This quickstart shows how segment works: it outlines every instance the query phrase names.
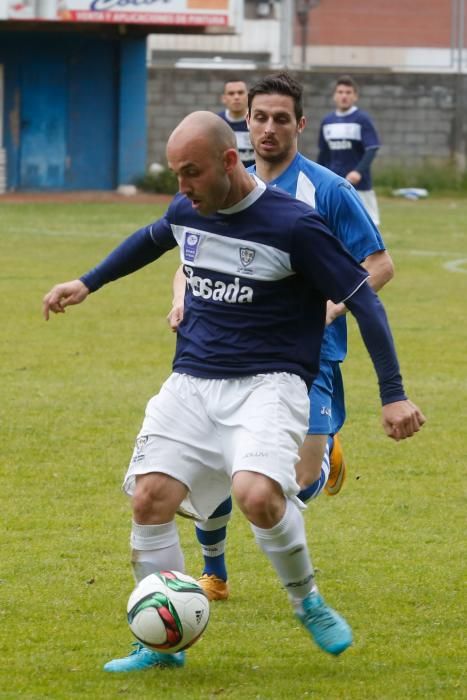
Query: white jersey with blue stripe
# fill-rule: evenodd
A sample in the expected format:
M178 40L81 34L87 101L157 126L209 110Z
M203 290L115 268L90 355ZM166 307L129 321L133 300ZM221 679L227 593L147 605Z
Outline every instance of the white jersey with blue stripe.
M280 371L296 373L309 385L318 372L321 341L324 328L326 300L331 299L337 303L350 297L366 280L366 273L330 232L320 217L308 206L278 189L267 187L258 179L258 186L242 201L231 208L207 217L199 215L185 196L177 194L163 218L145 229L162 253L178 243L187 283L184 317L178 329L173 370L201 377L226 378Z
M268 184L271 186L281 188L299 200L307 203L315 208L331 231L359 263L371 254L386 248L378 230L368 215L358 195L350 183L338 175L297 153L294 159L282 174ZM347 351L347 333L345 316L341 316L327 327L323 338L322 351L323 360L343 361ZM253 166L249 171L256 172Z

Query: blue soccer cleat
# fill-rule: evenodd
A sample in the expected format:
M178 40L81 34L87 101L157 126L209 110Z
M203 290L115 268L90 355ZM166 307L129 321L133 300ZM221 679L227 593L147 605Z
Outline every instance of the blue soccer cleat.
M334 655L338 655L347 649L352 644L352 632L350 627L346 621L334 610L327 606L322 597L316 592L311 592L302 602L303 613L297 613L298 618L311 635L318 646L325 651Z
M104 665L104 670L110 672L127 672L144 670L155 667L166 668L170 668L183 667L185 660L185 652L181 651L173 654L167 654L158 652L147 648L137 641L132 645L136 648L126 657L112 660Z

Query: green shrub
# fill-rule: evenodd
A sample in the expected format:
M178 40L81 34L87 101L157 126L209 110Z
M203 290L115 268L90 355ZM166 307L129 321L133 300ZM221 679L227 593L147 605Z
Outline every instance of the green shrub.
M429 162L413 167L402 165L391 165L374 171L374 183L377 188L388 194L394 189L409 187L425 188L432 194L446 192L455 192L459 194L467 194L467 173L460 174L453 164L444 164Z
M176 194L178 190L178 184L176 175L171 171L164 168L160 172L154 173L148 172L136 179L135 184L138 189L148 192L152 192L160 194Z

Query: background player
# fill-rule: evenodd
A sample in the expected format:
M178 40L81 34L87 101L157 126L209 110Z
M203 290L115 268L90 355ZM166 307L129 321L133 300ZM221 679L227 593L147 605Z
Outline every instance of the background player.
M290 75L283 73L265 77L250 89L248 115L250 135L256 157L256 168L250 168L264 181L283 190L316 208L330 229L352 254L370 273L369 282L376 292L393 277L393 265L378 231L367 214L354 190L346 181L298 153L298 138L307 123L303 113L302 87ZM330 496L339 492L345 477L346 468L339 439L337 435L345 420L344 390L340 366L346 355L346 335L345 307L337 307L329 302L327 323L334 321L325 331L320 358L320 371L310 391L310 419L308 433L300 453L301 459L297 467L297 480L302 489L301 498L306 501L317 496L324 487ZM225 560L226 528L231 514L232 504L229 499L205 522L196 524L196 534L203 551L204 567L200 582L211 599L220 600L228 598L227 570ZM183 315L184 275L178 276L174 289L175 305L169 318L174 329Z
M350 256L309 207L251 177L240 162L232 131L215 114L197 111L184 119L170 136L167 147L167 162L178 178L180 192L161 219L136 232L82 278L54 286L43 299L44 316L65 311L66 306L83 302L89 293L150 263L178 244L188 284L184 321L179 325L173 372L157 396L150 400L124 484L133 504L132 561L136 580L164 568L185 569L174 516L178 510L198 518L206 518L232 490L251 526L257 543L269 559L289 597L298 618L320 648L334 655L343 652L352 642L351 630L343 618L327 606L318 592L308 551L295 474L298 451L305 435L309 401L306 388L317 374L327 299L345 302L356 317L377 373L383 407L383 425L387 435L397 440L412 436L424 423L424 416L406 397L384 308L366 281L366 273ZM163 655L140 646L136 653L106 664L107 671L127 671L162 665L182 666L185 654Z
M337 109L325 116L320 125L318 162L349 181L355 187L372 219L376 225L380 224L379 210L375 193L372 188L371 171L371 165L380 146L380 141L374 125L368 113L358 108L356 104L358 97L358 88L356 82L349 76L345 75L339 78L336 82L333 99Z
M222 97L222 101L225 106L224 110L219 112L219 116L226 121L234 132L236 137L237 147L242 162L247 168L254 163L254 156L250 139L246 118L248 103L248 96L247 85L243 80L231 79L225 83Z

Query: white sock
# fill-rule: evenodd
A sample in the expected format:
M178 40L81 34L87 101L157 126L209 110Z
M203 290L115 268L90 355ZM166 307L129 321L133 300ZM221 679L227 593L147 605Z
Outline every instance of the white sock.
M256 541L259 546L269 559L284 586L291 601L296 609L300 609L302 600L315 588L313 568L307 545L303 518L300 511L293 501L287 500L286 508L283 518L272 529L263 529L251 524Z
M143 525L133 522L130 539L132 550L131 559L135 581L139 582L148 575L157 571L166 570L173 570L184 572L185 568L183 555L175 522L175 521L159 525Z

